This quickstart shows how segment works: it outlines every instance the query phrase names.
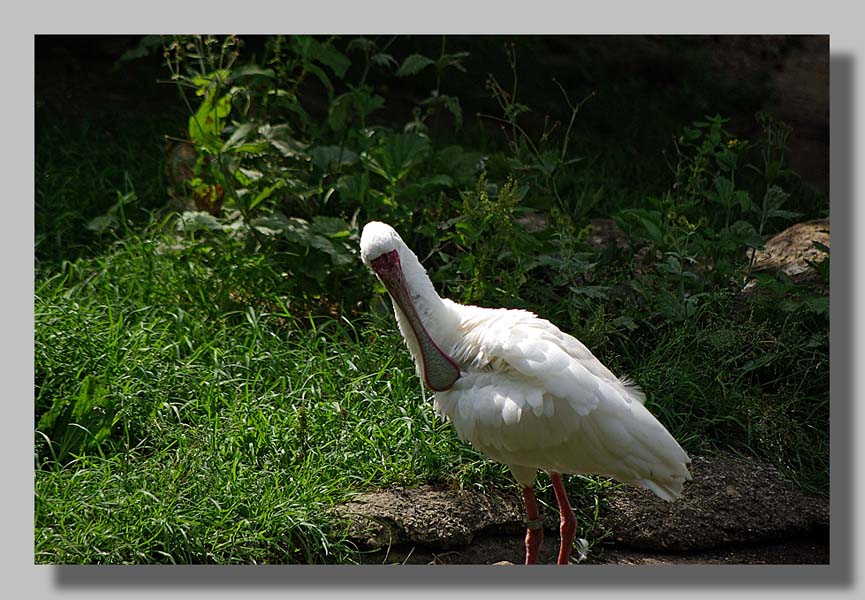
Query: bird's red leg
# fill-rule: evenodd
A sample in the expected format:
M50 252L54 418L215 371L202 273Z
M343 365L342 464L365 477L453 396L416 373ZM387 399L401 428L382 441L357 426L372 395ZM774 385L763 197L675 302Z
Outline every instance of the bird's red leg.
M553 485L556 498L559 506L561 518L560 534L561 538L560 549L557 564L561 565L569 563L569 559L576 531L576 521L575 516L569 502L560 474L552 471L550 475Z
M536 564L538 559L539 552L543 537L543 531L534 493L533 486L528 486L523 488L523 495L526 507L527 521L527 531L525 540L526 550L525 564Z

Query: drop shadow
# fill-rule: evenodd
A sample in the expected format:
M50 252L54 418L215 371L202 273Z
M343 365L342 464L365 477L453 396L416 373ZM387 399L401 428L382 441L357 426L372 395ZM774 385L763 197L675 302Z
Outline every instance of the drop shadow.
M852 302L854 275L852 245L855 197L852 175L855 162L854 134L854 55L831 55L830 59L831 85L831 164L830 187L832 222L832 244L831 321L842 324L832 332L830 350L833 358L830 372L832 424L831 431L831 563L827 565L730 566L698 565L664 566L587 565L566 569L545 565L530 568L494 566L323 566L40 566L36 568L49 570L53 588L64 591L142 588L155 591L201 589L206 590L239 589L307 590L320 592L323 588L352 591L362 587L372 589L382 587L415 589L422 587L473 589L559 587L579 585L581 589L592 588L609 591L611 587L638 590L646 587L693 588L719 587L728 589L751 588L763 589L852 588L854 554L852 534L857 530L852 504L853 482L853 335L856 330Z

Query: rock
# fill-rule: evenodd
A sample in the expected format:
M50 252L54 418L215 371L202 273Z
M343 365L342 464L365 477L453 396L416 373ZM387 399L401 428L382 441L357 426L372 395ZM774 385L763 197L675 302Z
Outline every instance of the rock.
M772 466L756 460L725 453L710 458L694 457L691 470L694 479L687 483L682 497L671 503L664 502L646 490L624 486L610 497L602 519L604 526L614 532L616 546L643 550L669 552L696 552L722 547L804 537L819 540L828 539L829 517L829 498L808 496L783 479L779 471Z
M830 219L820 219L795 224L768 239L765 243L764 249L756 251L751 271L783 271L798 284L810 285L819 281L819 276L810 263L818 263L828 258L824 251L813 245L815 241L830 248ZM751 279L742 290L746 294L756 289L758 281Z
M764 249L755 252L754 270L780 270L792 277L798 276L812 269L808 261L816 263L826 258L826 253L813 245L813 241L830 247L830 219L819 219L796 224L791 226L767 240Z
M684 496L672 503L664 502L645 490L623 486L609 497L599 517L601 530L613 531L613 537L591 551L586 562L639 563L686 563L799 564L828 562L829 498L807 496L784 479L776 468L754 459L724 453L710 457L694 457L691 470L694 479L685 486ZM335 509L338 515L350 521L348 537L364 551L359 558L363 563L460 564L522 564L524 557L524 520L522 498L515 489L457 489L439 484L409 489L389 489L361 495ZM546 534L539 562L553 564L558 547L558 516L554 510L541 510Z
M514 220L516 223L523 227L524 230L529 233L535 233L545 230L549 225L549 218L546 214L538 212L529 212Z
M442 485L424 485L413 489L392 489L360 495L337 508L338 515L351 521L349 537L362 548L381 548L393 545L417 544L439 551L469 544L479 532L505 532L517 534L525 529L521 497L516 493L493 489L483 491L471 488L459 490Z
M614 220L602 218L594 218L590 220L590 231L587 239L587 243L595 248L602 249L610 245L615 245L616 247L623 248L627 247L629 243L629 238L625 232L620 229Z

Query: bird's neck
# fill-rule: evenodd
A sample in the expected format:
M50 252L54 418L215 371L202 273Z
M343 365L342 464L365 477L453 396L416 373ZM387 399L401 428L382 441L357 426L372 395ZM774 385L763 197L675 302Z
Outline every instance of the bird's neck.
M435 290L431 281L418 260L414 256L415 260L403 260L403 270L409 295L423 326L437 346L447 354L455 342L452 334L458 329L458 318L449 303L445 303ZM394 311L399 328L420 372L422 360L419 344L408 318L394 301Z

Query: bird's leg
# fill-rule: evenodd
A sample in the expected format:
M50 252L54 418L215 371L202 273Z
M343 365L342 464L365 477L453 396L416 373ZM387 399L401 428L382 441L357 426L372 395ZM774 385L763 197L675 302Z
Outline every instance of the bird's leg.
M537 564L540 547L543 539L543 531L533 487L533 486L523 487L523 495L526 507L527 521L527 531L525 540L526 550L525 564Z
M550 475L553 485L555 494L559 507L561 518L560 534L561 538L560 547L557 564L561 565L569 563L569 559L576 531L576 519L568 499L560 474L552 471Z

